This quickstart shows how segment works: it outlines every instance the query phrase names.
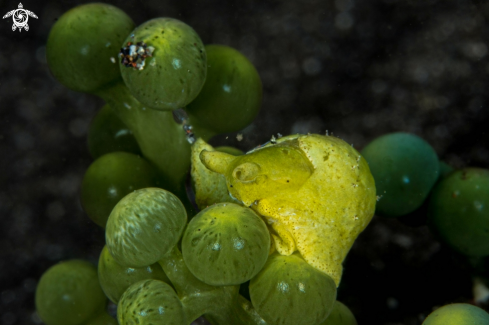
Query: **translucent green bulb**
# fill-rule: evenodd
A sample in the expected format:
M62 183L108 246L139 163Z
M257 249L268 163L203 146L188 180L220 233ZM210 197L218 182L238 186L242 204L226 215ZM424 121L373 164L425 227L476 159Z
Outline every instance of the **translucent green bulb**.
M189 103L198 95L205 81L207 70L205 49L199 36L190 26L176 19L168 18L155 18L144 23L136 28L120 45L130 51L140 51L144 46L151 49L151 55L140 61L141 66L135 67L119 63L123 79L133 96L144 105L159 110L172 110L185 107Z
M188 225L182 241L182 253L185 261L191 272L200 280L211 285L237 285L249 280L261 270L267 259L270 248L270 235L264 222L253 210L233 203L218 203L203 210L192 219Z
M88 133L88 145L90 153L93 159L96 159L107 153L120 151L141 155L141 151L132 131L123 123L108 104L105 104L99 111L92 121Z
M276 254L271 256L260 273L250 281L250 292L251 300L259 315L270 324L293 325L316 325L324 321L331 312L336 299L336 286L334 280L329 276L317 270L304 261L300 255L296 253L289 256L284 256Z
M218 133L234 132L243 129L253 121L258 113L262 102L262 85L260 77L255 67L245 56L238 51L230 47L222 45L206 45L208 69L206 81L199 95L186 107L193 123L206 129L212 130Z
M110 83L120 78L120 71L117 63L121 44L129 33L134 29L134 24L130 17L117 7L108 4L98 3L90 3L73 8L62 15L56 22L51 30L47 41L46 50L47 59L50 70L58 81L72 90L83 92L94 92L106 86Z
M419 208L425 200L438 178L440 171L440 165L436 152L426 141L412 134L402 133L392 133L380 137L371 142L361 152L367 161L375 181L379 200L376 206L376 213L383 216L394 217L405 215Z
M353 314L347 306L337 300L334 304L333 309L330 314L324 322L319 325L358 325L358 324Z
M485 325L489 324L489 314L481 308L469 304L461 303L449 304L435 310L426 318L422 325Z
M156 263L177 244L187 223L187 216L185 208L179 199L173 193L157 188L145 188L133 192L124 197L113 209L108 220L106 230L106 242L108 250L116 262L124 266L135 267L144 267Z
M489 170L478 168L467 168L453 172L439 182L434 188L430 197L428 209L428 220L430 225L435 232L440 235L443 240L456 250L466 255L473 256L485 256L489 255Z
M99 314L95 317L91 319L85 324L83 325L118 325L117 320L115 319L104 311L103 312Z
M103 311L106 305L106 298L99 284L97 273L97 269L89 262L78 260L70 260L55 265L48 269L42 276L37 287L35 297L36 309L43 322L47 325L84 325L87 321L96 316Z
M142 280L130 286L123 295L118 305L117 314L119 325L156 325L160 324L171 325L183 325L187 324L182 304L175 292L167 283L156 280Z
M112 210L117 203L126 195L138 189L155 186L161 186L158 177L157 170L152 166L143 158L134 154L123 152L113 152L102 156L91 164L85 174L82 183L81 192L81 196L83 207L88 216L98 225L105 228L107 221Z
M162 269L160 265L156 263L142 268L131 268L122 266L116 262L110 254L106 246L105 245L99 257L98 273L101 286L107 296L112 302L117 303L124 292L128 287L134 283L147 279L155 279L170 283L170 281Z

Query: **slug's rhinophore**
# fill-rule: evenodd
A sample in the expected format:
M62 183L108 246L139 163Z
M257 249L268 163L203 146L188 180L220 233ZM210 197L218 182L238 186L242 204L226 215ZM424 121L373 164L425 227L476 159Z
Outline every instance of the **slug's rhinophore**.
M29 27L27 23L28 21L28 17L30 16L37 19L39 17L32 12L28 10L23 9L23 7L22 3L19 3L18 8L9 12L3 16L3 19L7 18L11 16L13 17L13 20L12 31L14 31L18 28L20 33L23 27L27 32L29 29Z
M338 286L342 272L342 263L357 236L369 223L374 213L376 198L375 184L367 163L357 151L341 139L330 136L312 134L287 136L253 150L245 155L236 157L217 151L202 151L200 157L203 164L209 169L225 176L227 188L231 196L254 210L264 218L272 235L275 249L282 255L291 255L296 249L309 264L331 276Z

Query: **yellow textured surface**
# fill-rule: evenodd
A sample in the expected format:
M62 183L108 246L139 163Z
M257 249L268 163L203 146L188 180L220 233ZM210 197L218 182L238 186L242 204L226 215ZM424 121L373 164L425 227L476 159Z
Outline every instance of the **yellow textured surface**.
M338 286L342 272L342 263L357 236L368 225L375 211L376 194L374 181L366 161L357 151L344 141L335 137L312 134L287 136L278 140L276 144L269 144L238 157L223 157L205 151L200 155L206 167L219 166L219 172L223 171L222 162L226 161L227 168L225 172L227 187L231 195L260 214L269 225L276 250L283 255L291 255L296 249L310 265L330 275ZM220 159L219 163L211 159Z

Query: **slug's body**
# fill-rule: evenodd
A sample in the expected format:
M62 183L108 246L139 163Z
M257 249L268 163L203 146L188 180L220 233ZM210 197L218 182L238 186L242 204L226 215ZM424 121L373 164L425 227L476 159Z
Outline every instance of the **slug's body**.
M376 199L375 184L366 162L356 150L342 140L331 136L311 135L296 135L285 137L256 149L242 156L235 157L215 151L202 151L200 156L203 164L210 170L225 175L227 188L231 196L253 209L266 220L273 239L274 248L282 255L291 255L296 249L309 264L331 276L338 286L341 278L342 263L357 236L369 223L374 213Z

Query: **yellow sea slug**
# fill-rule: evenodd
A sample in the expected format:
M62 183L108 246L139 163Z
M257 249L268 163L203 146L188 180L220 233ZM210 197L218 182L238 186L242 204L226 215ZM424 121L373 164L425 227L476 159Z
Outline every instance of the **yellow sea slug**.
M369 223L375 211L376 194L374 181L366 161L355 149L342 140L335 137L311 134L309 135L291 135L255 149L242 156L234 156L216 151L201 151L200 156L201 162L210 170L225 176L227 189L231 197L254 210L263 217L267 223L272 236L275 249L282 255L289 255L298 250L307 263L331 276L338 286L342 272L342 263L357 236Z

